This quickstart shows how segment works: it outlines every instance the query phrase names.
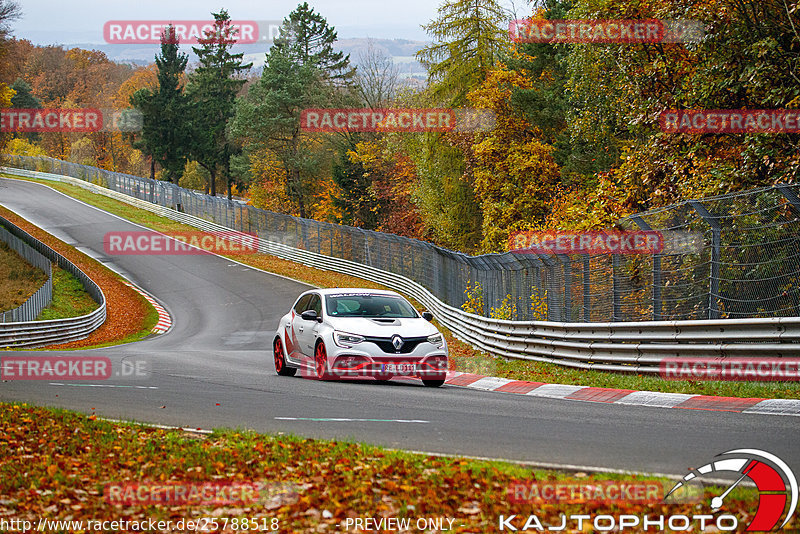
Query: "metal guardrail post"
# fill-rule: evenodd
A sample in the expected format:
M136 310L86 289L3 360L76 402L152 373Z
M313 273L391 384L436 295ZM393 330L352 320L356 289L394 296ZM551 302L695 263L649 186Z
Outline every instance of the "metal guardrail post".
M711 267L708 297L708 319L718 319L720 316L718 304L719 292L720 271L721 249L721 227L716 216L712 214L699 202L691 199L689 203L692 207L703 219L711 228L712 234L712 248Z

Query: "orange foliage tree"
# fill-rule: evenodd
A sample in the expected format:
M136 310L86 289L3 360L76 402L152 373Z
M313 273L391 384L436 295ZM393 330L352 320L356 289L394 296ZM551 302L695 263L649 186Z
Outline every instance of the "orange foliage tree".
M550 201L556 192L559 176L559 169L552 155L552 147L543 142L538 128L532 127L510 101L515 88L528 88L532 85L524 72L510 71L503 64L499 64L479 87L469 93L469 99L475 107L491 110L496 115L496 125L491 131L475 133L474 142L471 147L470 169L474 179L475 196L479 200L483 214L483 236L481 247L484 252L494 252L507 250L508 233L532 228L543 221L550 211Z

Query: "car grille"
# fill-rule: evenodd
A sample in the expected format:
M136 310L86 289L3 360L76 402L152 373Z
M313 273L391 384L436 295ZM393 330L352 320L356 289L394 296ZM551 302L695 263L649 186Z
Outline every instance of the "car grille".
M392 343L391 338L377 337L365 337L365 341L374 343L376 345L385 353L390 354L410 354L421 343L426 341L427 337L402 338L404 342L399 351L396 350Z

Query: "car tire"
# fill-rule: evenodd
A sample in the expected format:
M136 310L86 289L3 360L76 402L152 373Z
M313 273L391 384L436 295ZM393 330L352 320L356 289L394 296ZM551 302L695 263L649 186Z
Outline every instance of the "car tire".
M274 362L276 373L281 376L295 376L297 369L287 366L282 342L280 338L276 337L273 344Z
M427 387L438 387L442 386L445 382L445 379L422 379L423 384Z
M328 380L332 378L328 367L327 356L327 352L323 341L319 341L315 346L314 357L314 363L316 374L316 378L320 380Z

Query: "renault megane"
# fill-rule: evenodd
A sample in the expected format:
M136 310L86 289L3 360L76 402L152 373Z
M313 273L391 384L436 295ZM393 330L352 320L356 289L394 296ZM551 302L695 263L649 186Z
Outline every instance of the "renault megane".
M388 380L396 376L418 376L426 386L437 387L444 383L448 366L448 349L444 337L431 322L433 316L429 312L418 313L406 299L396 292L368 289L312 289L300 295L290 311L281 319L273 341L275 369L279 375L292 376L299 370L319 379L359 376L371 376L379 380Z

